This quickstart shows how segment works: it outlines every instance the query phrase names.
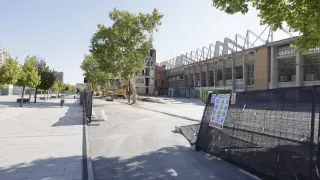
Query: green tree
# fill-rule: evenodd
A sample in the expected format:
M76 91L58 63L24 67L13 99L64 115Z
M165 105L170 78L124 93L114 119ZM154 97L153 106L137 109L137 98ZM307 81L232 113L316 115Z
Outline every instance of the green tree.
M102 70L109 73L114 77L120 77L131 80L133 104L136 102L136 86L135 88L136 73L141 71L145 66L149 55L149 51L153 48L153 35L156 30L157 32L157 27L161 25L161 20L163 16L157 9L154 9L152 13L143 14L145 13L136 14L115 9L108 15L113 22L112 27L106 27L102 25L98 25L98 30L93 36L91 42L91 47L90 51L97 61Z
M37 57L35 56L27 56L25 62L22 67L22 70L20 74L19 78L17 82L18 85L23 87L20 106L21 108L23 105L23 101L25 88L26 86L31 87L36 87L40 82L40 77L37 70Z
M65 90L65 84L61 81L55 81L52 87L51 88L52 90L57 92L57 96L59 97L59 93Z
M68 84L64 84L64 90L65 92L69 92L70 91L72 87Z
M20 75L21 69L21 68L17 60L12 59L14 58L9 58L9 59L5 61L4 66L3 64L0 68L0 85L13 84L15 84L18 80Z
M60 87L60 81L55 81L52 87L51 86L51 90L55 91L57 94L57 96L59 96L59 92L61 88Z
M259 22L263 25L267 25L271 27L275 31L284 27L284 25L288 26L290 32L297 32L302 35L295 41L295 45L301 50L305 50L312 49L320 47L320 20L320 4L318 0L251 0L213 0L213 6L229 14L234 14L239 12L245 14L249 11L249 7L252 7L260 11L259 12L258 17L262 20Z
M83 75L86 77L87 81L87 82L91 87L93 90L97 90L102 84L106 83L106 79L108 78L108 74L100 68L98 61L91 55L85 55L85 57L81 65L82 66L80 66L84 73Z
M41 78L40 80L40 84L37 86L36 87L36 91L37 93L38 89L41 89L47 91L53 86L56 79L55 72L49 68L49 67L44 60L41 60L37 62L37 67L38 73ZM37 94L36 92L34 101L36 103Z

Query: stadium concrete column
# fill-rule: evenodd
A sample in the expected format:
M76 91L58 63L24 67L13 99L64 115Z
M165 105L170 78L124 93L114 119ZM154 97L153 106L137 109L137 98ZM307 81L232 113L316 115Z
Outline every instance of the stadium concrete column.
M270 87L271 89L278 88L278 81L279 77L278 68L279 64L278 66L278 60L276 58L276 47L272 46L271 49L271 69L270 67L271 73L270 71L271 75L270 82Z
M197 67L193 66L193 88L196 88L197 87L196 82L197 81L196 78L196 68Z
M303 86L304 76L304 67L303 69L304 63L304 58L301 52L298 51L296 54L296 86Z
M214 83L213 81L214 85L214 90L216 88L217 78L217 66L216 68L217 64L216 62L213 62L213 79Z
M210 63L206 62L206 87L209 87L209 64Z
M235 57L231 57L232 65L231 69L232 71L232 92L235 92L236 90L236 84L235 69Z
M243 65L242 63L243 67L243 84L242 82L243 86L243 91L246 91L247 89L247 66L245 62L245 53L243 53L242 57L242 61Z
M225 70L224 63L225 65L224 59L221 59L222 63L222 86L225 86Z

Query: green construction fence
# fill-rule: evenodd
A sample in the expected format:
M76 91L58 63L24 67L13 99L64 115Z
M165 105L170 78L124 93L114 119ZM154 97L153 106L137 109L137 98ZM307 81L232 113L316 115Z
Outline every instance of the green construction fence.
M205 103L207 99L209 94L211 93L218 94L231 94L232 92L232 90L202 90L201 95L203 103L204 101Z

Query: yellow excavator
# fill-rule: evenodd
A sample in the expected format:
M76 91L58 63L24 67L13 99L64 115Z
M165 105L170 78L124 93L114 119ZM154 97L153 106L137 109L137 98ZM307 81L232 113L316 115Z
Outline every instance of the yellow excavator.
M120 98L121 99L125 99L126 97L126 90L120 89L118 89L114 91L114 95L116 99ZM108 90L108 96L112 96L113 95L113 91L112 90Z

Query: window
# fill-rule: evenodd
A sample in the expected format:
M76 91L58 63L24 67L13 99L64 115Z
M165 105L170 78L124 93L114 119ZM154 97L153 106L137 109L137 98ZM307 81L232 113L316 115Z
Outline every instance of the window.
M183 75L180 75L179 78L181 80L183 80L184 79Z
M225 74L226 80L228 80L232 79L232 69L230 68L226 69L225 70Z
M217 80L222 80L222 70L217 70Z
M202 83L201 81L201 86L207 86L206 83L206 72L201 72L201 79Z
M304 68L305 74L305 78L304 76L305 81L309 81L320 80L320 56L312 56L310 57L305 57L305 64Z
M248 65L247 66L247 70L248 68L247 74L248 76L247 81L247 85L253 85L254 83L254 65L252 64Z
M243 67L236 67L235 69L235 73L236 79L242 79L243 77Z
M190 81L191 87L195 86L194 81L194 76L192 75L190 79Z
M291 48L289 44L287 45L286 45L278 47L278 56L283 56L295 54L295 50L292 48Z
M208 86L214 86L214 72L212 71L208 71L209 75L209 82Z
M294 77L292 76L296 75L296 65L295 58L291 58L293 59L279 60L279 82L288 82L295 81Z

